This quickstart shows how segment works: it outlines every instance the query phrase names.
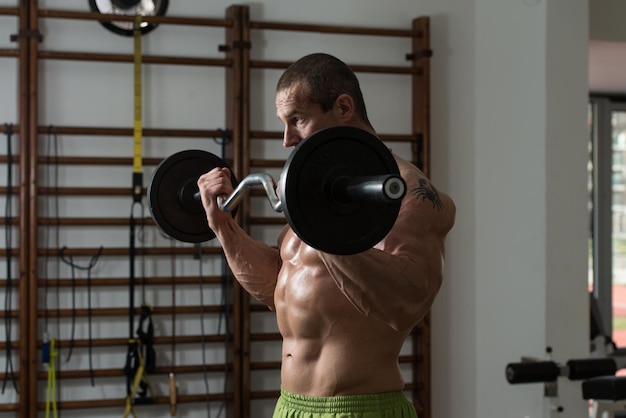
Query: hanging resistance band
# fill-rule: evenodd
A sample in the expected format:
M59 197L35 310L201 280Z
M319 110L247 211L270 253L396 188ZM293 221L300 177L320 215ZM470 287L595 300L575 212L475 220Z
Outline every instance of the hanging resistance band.
M12 208L13 186L12 173L13 169L12 164L12 157L11 144L13 132L13 124L5 124L5 132L7 143L7 182L5 210L5 237L6 259L6 275L5 298L4 314L6 351L5 354L5 372L2 387L2 394L4 394L7 382L10 376L15 390L18 394L17 380L14 369L12 359L12 303L13 283L11 266L12 262Z
M93 360L92 349L92 317L91 294L91 272L103 251L103 247L101 246L96 254L91 259L87 266L81 266L75 263L71 254L68 259L65 256L65 251L68 247L63 247L60 251L60 259L71 268L72 294L72 323L69 354L68 352L67 362L71 357L74 344L74 336L76 312L75 299L75 285L76 277L75 270L83 270L87 271L87 292L88 338L88 348L89 366L91 385L95 387L94 378Z
M48 374L46 395L45 418L49 418L50 414L50 408L52 408L53 414L53 418L57 418L57 400L56 396L57 392L56 377L56 370L55 366L56 362L56 358L58 354L55 348L55 338L48 341L47 334L44 334L43 349L42 348L43 363L48 366Z

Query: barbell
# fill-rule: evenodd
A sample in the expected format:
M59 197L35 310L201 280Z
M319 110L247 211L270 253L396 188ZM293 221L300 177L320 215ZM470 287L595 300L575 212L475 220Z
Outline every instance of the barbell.
M399 168L390 150L375 136L363 130L351 127L333 127L318 131L299 143L290 154L281 172L279 194L276 193L276 181L267 173L250 174L239 183L230 169L234 190L229 196L219 197L218 204L221 209L234 215L237 207L247 190L260 186L264 189L273 209L284 214L289 225L302 241L315 248L328 253L347 255L361 252L372 247L387 235L396 221L402 200L406 193L406 183L400 176ZM164 233L179 241L197 243L212 239L216 236L209 227L199 194L197 180L203 174L217 167L229 167L222 159L211 153L199 150L185 150L168 157L159 164L152 175L148 190L149 209L156 224Z

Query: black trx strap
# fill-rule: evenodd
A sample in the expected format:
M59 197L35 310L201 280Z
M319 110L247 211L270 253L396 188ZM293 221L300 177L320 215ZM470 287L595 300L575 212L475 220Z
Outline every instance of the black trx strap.
M134 109L133 150L132 196L133 200L129 222L130 227L129 260L130 265L129 270L129 340L126 364L124 369L127 377L127 392L125 418L129 415L136 416L132 406L137 404L153 403L151 386L146 375L154 371L156 359L153 343L153 326L151 314L152 309L145 304L145 296L141 311L141 316L137 332L138 338L134 338L134 312L136 236L136 224L134 212L136 207L140 208L141 225L143 228L143 186L142 149L142 95L141 72L141 32L140 28L142 17L136 14L133 28L134 50ZM147 330L142 329L147 320ZM149 391L151 396L147 396Z
M143 351L142 353L145 360L145 372L148 374L153 373L156 367L156 355L154 347L154 327L152 317L152 308L144 303L141 308L141 314L137 331L137 335L142 347Z
M127 377L127 410L130 404L131 410L126 412L134 415L132 408L137 391L141 388L140 398L145 400L146 394L145 390L149 385L143 373L149 373L154 370L156 358L153 343L154 330L151 313L153 309L144 303L142 303L139 325L136 331L138 338L135 338L134 320L135 302L135 264L136 246L135 248L136 225L135 218L133 213L135 205L143 206L141 202L134 202L132 206L130 220L130 235L129 256L130 260L129 295L129 343L126 364L124 369ZM147 320L147 329L144 331L144 324Z
M67 361L71 358L74 342L74 336L76 312L75 299L75 282L76 278L75 269L87 271L87 293L88 305L87 309L88 319L88 347L89 365L90 377L92 386L95 386L94 379L92 348L92 318L91 295L91 271L96 264L104 248L101 246L96 254L91 259L87 266L81 266L75 263L71 254L67 260L64 253L67 248L64 246L60 251L60 259L71 268L72 292L72 324L70 346Z
M154 372L156 365L156 355L154 347L154 327L152 319L152 308L147 305L143 305L141 309L141 314L139 324L137 330L137 338L132 340L131 344L133 348L129 353L127 364L125 369L127 374L131 374L133 379L140 366L143 366L143 372L149 374ZM149 384L143 382L140 385L140 390L139 395L144 398ZM138 361L142 357L143 365Z
M7 138L7 185L5 209L5 237L6 259L6 276L5 299L4 314L6 350L5 357L5 372L2 387L2 394L4 394L7 382L10 375L15 391L18 393L17 380L14 369L12 359L12 299L13 287L11 266L12 262L12 256L11 252L12 246L12 198L13 194L12 175L12 157L11 144L13 132L13 124L5 124L5 134Z

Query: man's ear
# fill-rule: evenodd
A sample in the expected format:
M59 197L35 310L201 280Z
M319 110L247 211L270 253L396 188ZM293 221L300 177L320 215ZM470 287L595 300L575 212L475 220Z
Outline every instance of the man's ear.
M353 98L349 95L344 93L344 94L339 95L335 102L334 111L337 118L343 121L348 121L354 117L355 111L355 106Z

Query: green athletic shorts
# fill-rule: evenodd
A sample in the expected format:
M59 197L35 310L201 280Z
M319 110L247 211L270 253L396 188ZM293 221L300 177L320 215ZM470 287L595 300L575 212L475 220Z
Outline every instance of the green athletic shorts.
M417 418L416 410L401 391L369 395L336 396L332 397L316 397L293 394L281 389L281 395L277 402L273 418Z

